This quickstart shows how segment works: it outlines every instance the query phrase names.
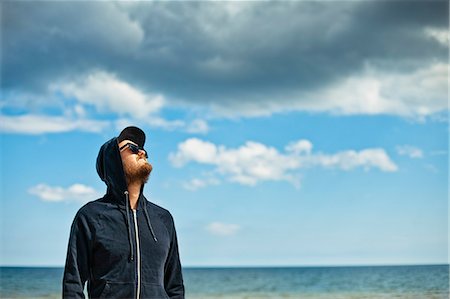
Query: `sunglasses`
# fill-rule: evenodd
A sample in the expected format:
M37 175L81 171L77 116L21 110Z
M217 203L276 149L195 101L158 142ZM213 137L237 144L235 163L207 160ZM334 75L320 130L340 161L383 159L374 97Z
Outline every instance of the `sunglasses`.
M121 151L125 148L128 147L131 151L134 154L138 154L140 150L144 151L146 159L148 156L147 151L143 148L140 147L136 145L131 143L128 143L119 148L120 152Z

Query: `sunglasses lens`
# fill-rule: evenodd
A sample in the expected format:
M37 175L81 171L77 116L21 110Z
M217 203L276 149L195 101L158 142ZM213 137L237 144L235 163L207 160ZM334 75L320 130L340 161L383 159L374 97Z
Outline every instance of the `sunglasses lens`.
M129 144L129 147L131 151L135 154L137 154L139 151L139 147L133 144Z
M139 148L138 146L133 144L129 144L129 147L131 151L135 154L138 154L140 150L143 150L145 153L145 157L148 158L147 150L146 152L143 148Z

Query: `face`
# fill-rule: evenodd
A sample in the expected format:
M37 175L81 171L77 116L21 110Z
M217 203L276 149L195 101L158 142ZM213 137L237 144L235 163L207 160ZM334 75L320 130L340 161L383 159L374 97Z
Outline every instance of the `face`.
M119 143L119 149L122 148L120 151L123 167L128 185L137 182L141 184L146 183L150 174L152 170L152 166L147 160L145 151L141 149L136 153L133 152L127 144L138 145L130 140L124 140Z

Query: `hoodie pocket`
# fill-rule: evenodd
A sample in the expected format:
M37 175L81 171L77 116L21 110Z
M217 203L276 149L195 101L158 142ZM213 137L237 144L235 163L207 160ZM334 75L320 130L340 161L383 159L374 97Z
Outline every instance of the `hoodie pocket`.
M164 299L170 299L165 290L163 286L155 283L142 283L141 286L142 287L141 292L141 298Z
M133 298L136 287L134 283L132 282L107 282L99 298Z

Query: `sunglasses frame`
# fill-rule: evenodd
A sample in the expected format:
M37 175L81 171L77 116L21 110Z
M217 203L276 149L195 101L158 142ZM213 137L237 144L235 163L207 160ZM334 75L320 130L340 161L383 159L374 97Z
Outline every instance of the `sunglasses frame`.
M126 147L128 147L131 151L134 154L138 154L140 150L144 151L146 159L148 156L147 151L143 148L142 148L135 144L131 143L126 143L126 144L120 147L119 150L121 151Z

